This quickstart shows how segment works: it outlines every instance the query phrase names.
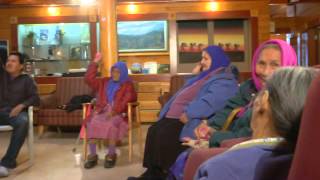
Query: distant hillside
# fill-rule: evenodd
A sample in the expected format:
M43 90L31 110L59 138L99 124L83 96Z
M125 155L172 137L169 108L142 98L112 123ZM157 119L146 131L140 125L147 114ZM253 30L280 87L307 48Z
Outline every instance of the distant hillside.
M118 35L118 42L119 50L134 49L163 49L165 48L164 35L163 31L153 31L143 35Z

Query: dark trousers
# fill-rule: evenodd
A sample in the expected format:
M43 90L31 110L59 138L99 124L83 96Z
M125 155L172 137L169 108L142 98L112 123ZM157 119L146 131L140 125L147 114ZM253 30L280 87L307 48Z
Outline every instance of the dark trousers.
M1 161L1 165L8 168L15 168L16 166L16 159L28 133L28 116L27 112L21 112L18 116L10 118L9 113L5 112L0 112L0 125L9 125L13 127L13 131L11 135L11 138L9 146L5 155L2 159Z
M180 133L184 125L177 119L164 118L154 124L148 129L146 141L144 157L143 166L147 168L153 168L160 169L164 171L168 171L171 166L175 161L179 154L184 151L188 147L182 146L179 139Z

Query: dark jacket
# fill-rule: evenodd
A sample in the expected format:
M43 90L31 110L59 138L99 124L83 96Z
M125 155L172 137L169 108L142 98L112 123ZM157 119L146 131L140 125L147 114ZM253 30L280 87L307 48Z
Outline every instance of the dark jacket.
M6 109L4 110L9 111L13 108L19 104L24 104L26 107L31 106L38 106L40 103L40 99L38 95L37 88L37 87L34 81L29 75L23 74L22 74L17 77L13 79L6 73L3 73L2 76L0 85L2 97L1 98L0 105L0 109Z
M252 80L251 79L242 83L239 90L236 95L232 98L228 100L224 109L216 113L213 117L208 120L208 124L212 127L217 130L210 139L210 146L213 147L219 146L222 141L228 139L250 136L251 134L250 121L251 119L252 109L248 108L242 116L234 120L230 127L229 127L228 131L218 131L221 130L229 115L234 109L240 107L244 107L248 105L257 91Z

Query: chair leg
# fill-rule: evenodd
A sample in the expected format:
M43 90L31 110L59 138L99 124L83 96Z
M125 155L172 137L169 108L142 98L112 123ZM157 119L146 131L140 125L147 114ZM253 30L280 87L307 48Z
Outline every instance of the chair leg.
M33 133L30 133L30 131L27 139L28 143L28 148L29 154L30 164L32 165L34 162L34 137Z
M58 135L61 136L62 134L61 128L59 126L55 127L57 128Z
M29 108L28 112L29 118L28 116L29 120L29 125L27 141L28 143L28 148L30 161L30 165L33 165L34 161L34 134L33 117L33 108L31 108L33 107Z
M132 162L133 146L132 137L132 123L129 127L129 131L127 132L129 132L128 139L128 152L129 152L128 156L129 162Z
M143 153L143 144L142 133L141 124L139 124L138 127L138 140L139 146L140 156L142 159Z
M85 162L87 160L88 152L88 142L87 137L88 136L84 135L83 142L83 154L84 158L83 156Z
M47 127L43 125L39 125L38 128L38 138L41 138L45 132L47 128Z
M136 115L138 127L138 139L140 154L141 159L143 156L143 145L142 132L140 114L140 109L139 104L136 108Z

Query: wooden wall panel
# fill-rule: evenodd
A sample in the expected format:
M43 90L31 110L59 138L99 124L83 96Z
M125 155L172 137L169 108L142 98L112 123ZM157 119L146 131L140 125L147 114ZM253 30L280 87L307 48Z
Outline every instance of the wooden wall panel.
M250 17L257 19L255 24L257 25L256 31L258 34L257 38L258 44L268 39L269 39L269 20L270 22L268 0L253 1L249 0L237 1L217 1L217 12L226 12L245 11L250 12ZM148 14L150 16L154 15L166 17L167 16L168 20L175 20L178 13L205 13L211 11L209 2L201 1L196 1L192 2L181 2L159 3L149 3L137 4L137 9L139 16ZM10 18L15 17L19 20L20 19L30 17L41 17L48 16L48 12L47 7L13 7L9 8L0 8L0 38L8 39L12 39L12 32L14 33L11 29ZM95 7L90 7L88 8L76 6L60 6L60 16L97 16L99 10ZM128 4L124 3L118 4L116 9L119 19L124 19L136 16L128 13ZM143 62L148 60L146 59L156 59L162 62L169 62L169 55L167 56L147 56L141 60ZM120 60L122 58L128 61L136 57L130 56L120 56ZM254 43L252 47L256 46ZM111 67L111 64L107 65ZM101 8L105 7L98 7Z
M258 39L260 43L268 39L269 39L269 23L270 19L268 1L266 0L262 0L258 2L256 1L234 1L230 2L224 1L218 1L218 11L224 11L228 12L237 11L250 11L251 17L258 17L258 30L259 34ZM210 2L179 2L173 3L175 2L169 3L146 3L141 4L137 4L137 9L139 12L139 14L151 14L168 13L170 19L176 19L176 13L189 13L206 12L210 12ZM117 11L119 15L128 14L127 4L119 4L117 7Z

